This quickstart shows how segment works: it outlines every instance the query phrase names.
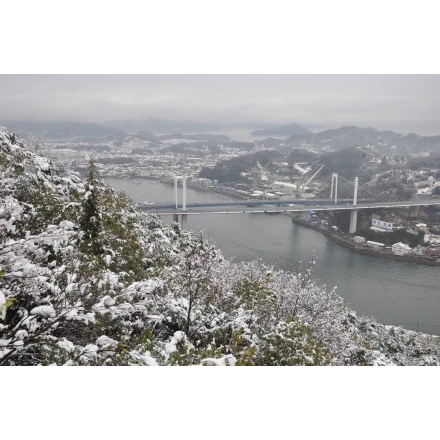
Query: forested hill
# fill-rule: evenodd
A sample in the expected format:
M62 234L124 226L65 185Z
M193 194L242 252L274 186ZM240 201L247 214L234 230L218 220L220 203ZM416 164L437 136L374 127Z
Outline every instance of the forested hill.
M313 261L298 274L275 270L255 262L235 264L226 259L202 237L181 230L177 224L163 225L157 217L142 214L126 196L116 193L98 180L91 162L87 181L27 150L13 134L0 131L0 365L369 365L440 365L439 338L379 324L348 309L337 294L315 284L312 271Z

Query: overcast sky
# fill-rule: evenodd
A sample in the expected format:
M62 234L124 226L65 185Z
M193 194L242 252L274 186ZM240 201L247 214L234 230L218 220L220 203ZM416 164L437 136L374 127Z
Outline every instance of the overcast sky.
M281 124L294 122L311 127L334 128L346 125L369 126L382 130L387 129L402 132L414 132L424 135L440 134L440 75L0 75L0 123L20 119L53 120L66 120L101 123L112 120L139 118L175 119L229 124L257 122Z

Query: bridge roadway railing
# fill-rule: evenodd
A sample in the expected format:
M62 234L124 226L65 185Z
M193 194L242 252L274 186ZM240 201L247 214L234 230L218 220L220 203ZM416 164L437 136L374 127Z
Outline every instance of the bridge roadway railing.
M417 199L406 201L383 202L363 199L358 200L356 205L353 205L352 199L340 199L335 205L332 200L324 199L315 200L305 199L295 199L293 200L275 200L232 202L203 203L187 204L186 210L178 209L173 204L155 205L141 205L141 209L146 212L159 215L187 214L189 215L212 214L216 213L220 214L251 213L293 212L314 211L353 210L362 209L387 208L422 206L440 205L440 199Z

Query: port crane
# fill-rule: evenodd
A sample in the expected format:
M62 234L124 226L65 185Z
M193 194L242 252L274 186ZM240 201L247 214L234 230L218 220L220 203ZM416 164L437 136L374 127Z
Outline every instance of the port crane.
M269 180L267 175L268 173L267 167L269 163L264 166L262 166L257 160L256 166L251 170L252 178L252 182L251 189L254 191L258 189L258 182L261 181L265 181L267 182Z
M308 180L303 183L302 182L304 176L299 176L294 178L295 181L296 179L296 188L291 192L297 197L299 196L301 192L305 190L306 186L313 181L313 180L324 167L324 165L322 165Z

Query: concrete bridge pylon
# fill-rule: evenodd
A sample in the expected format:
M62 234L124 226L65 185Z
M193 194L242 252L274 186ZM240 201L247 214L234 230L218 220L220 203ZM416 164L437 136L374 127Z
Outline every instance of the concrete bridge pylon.
M186 181L186 177L182 177L174 176L174 201L176 212L179 208L178 199L178 182L180 178L182 181L182 211L186 211L187 207L187 198ZM180 214L181 220L181 225L182 229L187 229L187 214L183 213ZM179 214L174 212L173 217L173 221L178 222L179 220Z
M357 209L353 209L350 213L350 220L349 233L352 234L356 232L357 228L357 219L358 211ZM358 177L355 177L354 189L353 202L353 206L356 206L357 204L358 182Z
M358 210L351 210L350 213L350 221L349 232L350 234L354 234L356 232L357 228L357 220Z

